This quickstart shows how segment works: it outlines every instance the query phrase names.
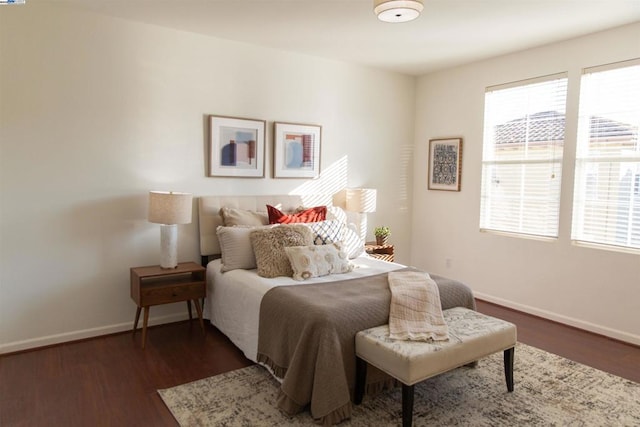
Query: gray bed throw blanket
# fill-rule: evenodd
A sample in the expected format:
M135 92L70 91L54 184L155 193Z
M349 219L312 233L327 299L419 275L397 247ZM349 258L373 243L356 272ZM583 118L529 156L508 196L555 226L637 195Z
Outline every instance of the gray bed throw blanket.
M282 379L277 405L281 409L290 414L298 413L308 407L312 416L316 421L325 425L336 424L351 417L351 402L355 381L355 334L359 331L388 323L391 294L386 273L379 275L336 282L271 288L264 296L261 303L257 360L271 368L276 376ZM471 290L460 282L432 275L438 286L443 309L459 306L475 309L475 303Z

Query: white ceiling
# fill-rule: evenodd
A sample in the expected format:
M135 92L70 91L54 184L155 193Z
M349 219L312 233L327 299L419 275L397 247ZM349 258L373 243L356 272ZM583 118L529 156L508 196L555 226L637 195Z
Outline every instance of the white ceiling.
M416 21L394 24L379 22L373 13L373 0L57 0L56 3L141 22L279 49L346 61L414 75L554 42L634 22L640 22L640 0L426 0L423 14Z

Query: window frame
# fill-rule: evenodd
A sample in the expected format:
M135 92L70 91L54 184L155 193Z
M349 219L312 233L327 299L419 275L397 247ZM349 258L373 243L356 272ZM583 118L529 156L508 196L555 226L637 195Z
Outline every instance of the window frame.
M549 240L557 240L559 232L561 184L564 145L566 141L566 123L569 79L567 71L499 85L490 86L485 89L481 194L480 211L480 231L526 238ZM535 95L536 85L546 84L538 87L541 92L549 91L549 101L538 111L531 110L528 105L523 108L525 114L517 120L522 120L526 135L522 143L524 147L521 157L512 159L496 159L497 145L497 127L507 125L510 121L500 121L495 118L503 112L498 112L492 117L488 117L493 113L491 99L493 93L512 89L521 90L524 95L523 99L516 100L523 103L530 96ZM545 120L544 114L556 112L556 116L549 119L549 123L557 126L557 122L562 122L562 139L549 139L544 146L553 148L550 157L528 157L535 140L529 133L534 117L538 116L535 120ZM516 197L496 197L497 188L490 188L495 184L493 175L489 176L496 167L520 166L520 171L511 176L519 179L522 187ZM549 173L543 169L548 165L552 175L548 181L554 195L552 204L549 197L542 201L534 201L538 193L537 185L544 185L545 181L531 176L536 173L535 167L541 168L537 173ZM501 202L510 207L516 204L509 203L509 199L519 201L520 206L513 210L519 215L517 227L511 219L500 222L499 216L492 205ZM529 218L536 212L537 202L542 206L554 205L553 218L539 226ZM524 190L533 183L534 190ZM514 99L521 94L513 92ZM525 202L534 207L526 208ZM556 107L562 111L555 111Z
M584 88L590 83L585 77L629 67L640 67L640 58L629 60L591 67L584 68L580 76L579 109L578 113L575 158L575 170L573 179L574 189L572 208L571 242L575 245L601 249L640 254L640 240L637 245L633 245L633 232L635 221L639 221L637 227L640 231L640 220L632 218L640 213L640 156L640 142L639 138L640 120L635 123L629 123L631 136L629 142L633 142L634 138L633 133L635 124L635 154L616 154L598 155L588 148L594 138L592 134L592 125L597 109L593 110L587 103L591 100L587 91L594 87ZM624 167L628 163L635 163L636 172L631 174L629 186L629 200L626 207L629 211L628 225L626 226L627 244L617 243L609 239L595 236L595 232L589 233L585 224L589 201L592 207L598 205L593 195L589 195L590 188L589 179L594 179L592 170L599 164L609 164L609 168ZM606 217L613 215L610 211L613 202L608 198L603 206L606 211ZM640 101L637 106L633 105L631 110L623 110L630 114L640 116ZM592 221L588 223L592 227L606 225L606 223ZM618 231L613 232L608 229L601 234L612 234L618 237ZM614 121L613 119L602 117L602 120ZM640 88L640 80L636 84ZM620 229L619 223L615 228Z

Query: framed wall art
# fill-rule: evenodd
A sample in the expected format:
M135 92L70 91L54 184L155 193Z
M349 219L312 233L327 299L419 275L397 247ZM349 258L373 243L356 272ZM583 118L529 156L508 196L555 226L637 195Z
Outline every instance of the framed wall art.
M429 140L428 184L428 189L433 190L460 191L462 156L462 138L448 138L446 139L435 139Z
M317 125L297 124L276 122L274 125L274 178L314 178L318 176L320 172L321 126Z
M260 120L210 115L209 120L209 176L228 177L255 177L260 178L264 177L265 149L265 135L266 121Z

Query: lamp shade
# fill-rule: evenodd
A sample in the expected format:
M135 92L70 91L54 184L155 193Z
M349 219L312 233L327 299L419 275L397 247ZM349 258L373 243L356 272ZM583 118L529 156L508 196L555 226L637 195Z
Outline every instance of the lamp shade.
M395 23L400 22L407 22L417 18L424 8L422 0L374 0L374 11L380 21L389 22Z
M192 210L192 194L188 193L155 191L149 192L149 201L148 220L153 223L166 224L187 224L191 222Z
M355 212L366 213L371 213L376 211L376 198L377 192L375 189L363 188L350 188L346 190L346 210Z

